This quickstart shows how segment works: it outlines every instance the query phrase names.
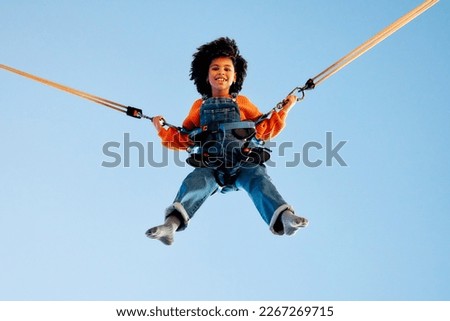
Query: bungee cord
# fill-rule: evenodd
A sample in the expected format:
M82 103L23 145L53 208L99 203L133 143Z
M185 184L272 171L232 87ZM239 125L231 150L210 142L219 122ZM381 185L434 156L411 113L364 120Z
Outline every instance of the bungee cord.
M100 104L118 111L126 113L127 111L127 106L118 103L96 96L90 94L79 90L74 89L64 85L48 80L17 69L1 64L0 63L0 68L41 83L58 89L74 95L78 96L96 103Z
M421 4L379 32L371 38L353 50L330 66L314 77L312 79L316 87L318 85L336 73L347 65L391 35L416 18L421 14L436 4L440 0L426 0Z
M298 101L303 99L305 95L305 91L313 89L356 59L400 29L436 4L440 0L425 0L425 1L404 15L363 43L312 78L308 79L305 85L295 87L288 95L299 94ZM134 107L125 105L90 94L31 74L2 64L0 64L0 68L16 74L69 93L118 111L135 118L143 118L152 121L154 117L147 116L143 114L141 109ZM277 112L284 108L285 100L279 103L267 113L260 116L255 122L257 124L262 121L271 117L273 112ZM167 123L163 118L160 125L171 127L181 131L184 129Z
M299 101L305 97L305 91L313 89L327 79L375 46L416 18L424 12L436 4L440 0L425 0L425 1L404 15L363 43L354 49L331 65L315 76L307 80L304 86L296 86L288 95L292 95L296 94L300 96L296 99ZM284 108L285 104L285 99L279 103L267 113L259 117L255 122L258 123L271 117L274 112L278 112Z
M143 114L142 109L136 108L137 107L128 106L103 98L66 86L55 82L20 70L0 63L0 68L11 72L16 74L52 87L88 100L102 105L117 111L124 113L129 116L136 118L140 118L147 119L153 122L153 117L148 116ZM172 127L178 130L181 130L181 128L174 125L168 123L162 118L161 123L162 126Z

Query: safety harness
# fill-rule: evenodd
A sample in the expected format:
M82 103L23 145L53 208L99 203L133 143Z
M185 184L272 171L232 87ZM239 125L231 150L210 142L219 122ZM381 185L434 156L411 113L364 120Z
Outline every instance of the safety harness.
M189 132L188 136L195 144L187 149L191 156L186 160L188 164L194 167L206 167L215 169L217 182L222 186L233 184L241 166L245 164L252 164L257 165L262 164L270 158L270 149L263 147L264 141L260 140L255 137L256 131L254 121L241 121L240 110L234 95L234 98L204 98L200 111L200 127Z

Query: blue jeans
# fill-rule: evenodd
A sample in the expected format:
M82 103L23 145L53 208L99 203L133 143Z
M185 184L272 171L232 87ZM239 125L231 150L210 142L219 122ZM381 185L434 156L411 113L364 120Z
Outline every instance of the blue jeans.
M284 200L277 190L268 174L264 165L247 164L243 164L233 185L226 186L222 191L239 190L243 190L247 192L260 214L263 220L267 223L274 234L282 235L284 231L277 229L273 229L278 217L284 210L288 209L293 210ZM185 229L189 221L207 198L213 194L221 188L216 181L214 168L196 168L184 179L172 205L166 211L166 216L172 214L175 209L181 215L182 223L178 230Z

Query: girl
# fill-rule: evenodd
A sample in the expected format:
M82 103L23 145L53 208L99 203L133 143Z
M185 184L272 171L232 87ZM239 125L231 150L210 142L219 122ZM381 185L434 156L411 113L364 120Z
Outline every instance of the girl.
M264 154L251 152L255 150L261 152L262 148L250 149L250 142L267 140L279 134L284 127L288 110L297 102L297 97L290 95L283 102L283 109L264 120L254 124L263 115L256 106L247 98L239 94L246 76L247 62L241 55L234 40L224 37L198 47L191 64L190 79L193 80L202 98L195 101L187 117L183 123L183 131L165 126L162 116L154 116L153 123L164 146L174 149L192 151L195 145L201 152L188 159L188 163L197 167L185 178L172 204L166 209L165 223L147 230L146 234L149 238L157 239L169 246L174 242L174 232L184 230L190 220L206 199L217 191L245 190L251 198L264 221L268 224L271 231L277 235L292 235L299 229L307 226L309 220L295 215L292 207L286 203L273 184L263 164L265 158Z

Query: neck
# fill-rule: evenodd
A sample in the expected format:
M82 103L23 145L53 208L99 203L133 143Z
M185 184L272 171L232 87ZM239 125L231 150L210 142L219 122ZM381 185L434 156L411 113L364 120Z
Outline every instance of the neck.
M213 90L212 95L212 97L221 98L231 98L232 96L229 92L228 90L221 91L217 91Z

